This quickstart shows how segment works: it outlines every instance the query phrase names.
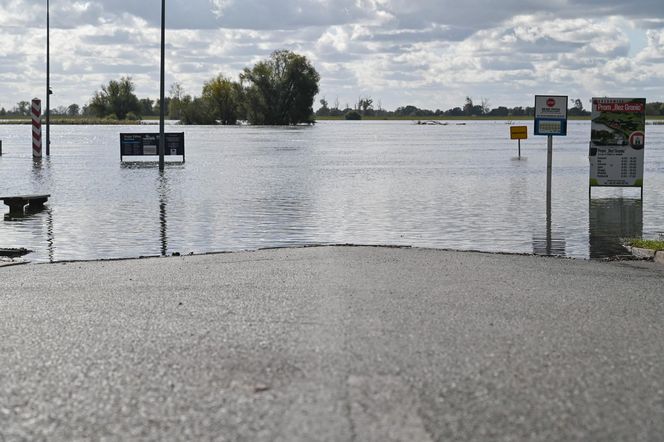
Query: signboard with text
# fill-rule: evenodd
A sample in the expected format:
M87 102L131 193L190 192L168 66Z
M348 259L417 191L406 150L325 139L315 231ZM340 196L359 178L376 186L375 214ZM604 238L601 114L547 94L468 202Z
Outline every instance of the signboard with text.
M159 140L160 136L159 133L120 133L121 157L121 162L124 156L147 156L158 155ZM184 133L165 133L165 155L171 155L182 156L184 161L185 154Z
M510 139L515 140L527 139L528 138L527 131L527 126L511 126L510 129Z
M590 186L643 187L645 132L645 118L646 98L592 98L590 157Z
M535 95L535 112L534 135L550 135L565 136L567 133L567 118L568 96L555 96Z

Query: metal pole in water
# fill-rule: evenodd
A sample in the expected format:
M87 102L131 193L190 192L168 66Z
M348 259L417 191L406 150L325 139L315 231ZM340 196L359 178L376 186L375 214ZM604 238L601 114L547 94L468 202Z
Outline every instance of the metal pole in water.
M552 178L552 159L553 137L552 135L548 135L547 146L547 183L546 206L547 242L547 254L551 254L552 244L551 228L552 220L552 200L551 196Z
M521 148L520 141L522 140L518 139L518 157L520 160L521 156Z
M46 60L46 107L45 111L46 135L45 139L46 147L46 155L49 156L50 154L50 96L51 92L50 85L50 0L47 0L47 27Z
M553 139L553 135L548 135L547 152L547 200L550 201L551 197L552 170L552 157Z
M161 21L161 56L160 79L160 127L159 150L159 171L164 171L165 138L164 129L165 105L164 88L165 66L165 0L162 0Z

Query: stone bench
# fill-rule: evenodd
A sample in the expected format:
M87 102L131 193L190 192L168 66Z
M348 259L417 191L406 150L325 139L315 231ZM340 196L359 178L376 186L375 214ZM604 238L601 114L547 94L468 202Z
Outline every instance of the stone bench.
M39 195L28 195L10 196L0 197L0 198L10 209L10 214L23 214L25 205L29 205L30 210L31 209L37 210L41 208L51 195L49 194L43 194Z

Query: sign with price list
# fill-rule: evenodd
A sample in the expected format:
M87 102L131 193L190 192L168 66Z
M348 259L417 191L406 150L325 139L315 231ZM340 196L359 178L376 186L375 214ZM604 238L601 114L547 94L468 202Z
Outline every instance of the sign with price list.
M592 98L592 114L590 150L589 154L590 162L590 186L631 187L643 187L645 132L645 116L646 100L642 98Z

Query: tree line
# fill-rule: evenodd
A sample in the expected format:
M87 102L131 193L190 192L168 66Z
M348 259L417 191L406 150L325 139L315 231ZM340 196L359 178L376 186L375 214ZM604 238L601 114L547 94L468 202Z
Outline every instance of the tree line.
M313 106L314 98L319 90L320 76L306 57L287 50L274 51L269 59L257 63L251 68L244 68L237 81L220 74L204 83L200 96L192 96L185 93L181 85L176 83L171 88L165 111L169 118L179 120L184 124L218 124L229 125L236 124L238 120L247 120L250 124L269 125L291 125L313 122ZM133 94L134 87L130 77L124 77L118 81L113 80L96 92L88 106L88 110L95 116L102 118L132 119L142 117L151 109L149 100L140 100Z
M341 117L346 119L405 117L534 117L534 107L513 107L499 106L492 109L487 98L482 98L478 104L467 96L463 105L444 110L423 109L412 105L401 106L392 111L383 109L380 100L376 101L370 97L361 97L351 106L347 104L341 107L337 98L332 106L325 98L319 99L320 106L314 114L313 101L319 90L320 75L305 57L286 50L280 50L272 53L269 59L259 62L251 68L245 68L235 81L220 74L204 83L200 96L187 95L179 83L174 83L164 101L166 117L187 124L236 124L240 119L252 124L271 125L282 125L310 123L317 117ZM148 98L139 98L134 94L135 86L130 76L117 80L112 80L95 92L89 103L81 107L76 103L51 109L51 115L72 117L83 116L119 120L137 120L142 118L160 116L161 101ZM0 117L11 116L30 116L30 101L20 101L11 109L0 108ZM568 116L589 116L590 112L584 109L582 100L578 98L571 100ZM649 102L646 106L646 116L664 116L664 102Z
M380 101L376 104L375 100L369 97L360 97L352 107L347 104L341 108L337 98L332 106L324 97L319 101L321 105L316 112L317 117L340 117L355 121L364 117L377 117L381 118L400 117L415 117L419 118L436 117L534 117L535 107L523 107L519 106L513 107L499 106L491 109L488 99L482 99L478 105L470 97L466 97L464 105L444 110L439 109L433 110L419 108L413 105L401 106L392 111L386 110L380 105ZM571 106L568 110L568 116L591 116L590 111L586 110L581 99L571 99ZM664 102L652 102L646 104L646 116L664 116Z
M313 102L319 91L320 75L306 57L287 50L277 50L268 59L256 63L253 67L244 69L236 81L219 74L205 83L199 96L187 95L181 85L176 83L170 87L170 96L164 99L164 113L171 119L179 120L184 124L235 124L240 120L259 125L293 125L314 122ZM125 76L118 80L112 80L95 92L89 103L81 108L76 104L51 110L51 114L75 117L80 115L112 120L136 120L145 117L160 115L161 103L148 98L139 99L135 94L135 85L130 76ZM22 100L11 112L0 108L0 116L30 116L30 103Z

